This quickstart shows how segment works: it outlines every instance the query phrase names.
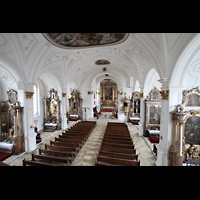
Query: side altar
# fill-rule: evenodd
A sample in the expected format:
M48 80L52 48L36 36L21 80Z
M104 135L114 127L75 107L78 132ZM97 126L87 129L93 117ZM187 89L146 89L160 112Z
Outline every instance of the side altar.
M198 86L189 90L184 90L183 95L182 104L177 105L177 111L171 112L172 121L173 125L172 142L169 152L169 166L197 165L196 164L200 165L200 91Z
M48 132L52 132L56 130L60 130L61 128L61 122L60 111L60 107L61 101L59 100L59 96L57 95L57 91L53 89L50 89L49 94L50 92L50 96L49 98L45 98L44 103L44 131Z
M16 90L10 89L11 90L7 91L8 96L8 100L6 101L1 101L0 104L0 152L8 153L10 154L17 155L25 151L24 137L23 122L23 108L18 100L18 94Z
M80 93L79 91L74 89L71 93L71 97L68 99L69 103L69 110L67 114L67 118L71 121L83 120L82 119L82 103L83 99L81 98Z

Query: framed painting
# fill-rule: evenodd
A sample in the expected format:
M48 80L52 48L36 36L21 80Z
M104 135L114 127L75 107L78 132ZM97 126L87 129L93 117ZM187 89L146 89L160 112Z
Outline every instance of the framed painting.
M160 124L161 107L160 105L149 105L148 108L148 125L153 126L159 126Z
M200 144L200 115L196 114L198 115L190 115L185 118L184 123L183 129L184 131L183 135L185 136L185 142L188 144Z
M8 100L9 104L13 104L11 105L16 104L18 98L17 91L16 91L12 89L8 90L10 91L7 91L8 96Z
M190 107L199 107L200 105L200 95L196 93L191 93L187 95L186 102L185 106Z

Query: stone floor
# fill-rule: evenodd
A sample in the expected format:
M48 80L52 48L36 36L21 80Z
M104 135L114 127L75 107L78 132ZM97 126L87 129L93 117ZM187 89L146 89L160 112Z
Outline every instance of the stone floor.
M84 145L76 157L71 165L72 166L94 166L96 161L97 156L103 139L104 134L107 124L108 121L115 122L120 122L119 120L115 120L103 118L100 117L99 119L93 118L89 119L89 121L97 121L97 125ZM138 133L138 126L127 123L129 130L131 136L136 149L136 153L139 155L140 165L143 166L155 166L156 157L155 156L152 151L146 143L144 138L139 136ZM44 148L44 145L50 143L50 140L54 140L55 137L62 133L62 131L56 131L52 133L47 133L43 132L42 135L43 140L33 152L29 153L25 153L19 156L20 155L14 155L3 161L11 166L15 165L16 166L22 166L22 161L24 158L28 160L31 160L31 155L32 153L39 154L38 149L40 148ZM75 122L70 122L67 127L71 127L74 123Z

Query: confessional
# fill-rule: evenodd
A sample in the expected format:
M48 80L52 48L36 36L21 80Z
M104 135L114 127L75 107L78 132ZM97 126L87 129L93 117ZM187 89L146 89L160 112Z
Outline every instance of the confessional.
M11 90L7 91L8 99L7 101L1 101L0 104L0 152L9 153L15 155L19 154L25 151L24 139L23 120L23 107L21 107L20 103L18 100L18 94L16 90L10 89Z
M200 150L200 91L198 86L189 90L184 90L183 95L182 104L178 105L177 111L171 112L172 121L173 125L172 142L169 152L169 165L174 166L191 165L200 164L199 152Z
M81 98L80 93L79 91L74 89L71 93L71 97L68 99L69 103L69 110L67 114L68 119L69 121L73 121L82 120L82 103L83 99Z
M158 142L159 141L160 129L160 124L161 106L161 96L160 92L157 87L154 87L149 93L147 96L147 98L145 100L145 123L144 132L144 136L152 138L157 138Z
M129 117L129 121L133 124L138 125L138 124L140 120L140 103L141 93L140 93L136 91L136 92L133 93L130 101Z
M56 130L60 130L61 128L61 124L60 109L60 105L61 101L59 100L59 96L57 95L57 91L54 89L50 89L49 94L49 98L45 98L44 103L44 131L47 132L52 132Z

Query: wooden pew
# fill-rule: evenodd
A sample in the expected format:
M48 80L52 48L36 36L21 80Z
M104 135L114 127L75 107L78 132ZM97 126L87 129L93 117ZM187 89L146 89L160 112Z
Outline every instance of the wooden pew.
M121 165L136 166L140 166L140 161L138 161L138 155L136 155L136 150L134 149L134 145L130 136L130 134L128 128L126 124L116 123L108 123L100 149L95 166L112 166Z
M24 159L23 162L23 166L31 165L34 166L57 166L58 164L57 165L46 163L49 162L56 162L66 164L68 167L70 164L74 159L78 152L86 141L94 128L95 128L96 124L96 122L80 122L75 125L75 126L71 127L68 131L63 132L61 136L60 134L58 139L55 136L55 141L50 140L50 145L46 144L45 145L45 149L39 149L39 155L33 154L32 155L32 160L30 161ZM51 156L47 155L45 154L50 154Z
M134 149L134 145L128 145L120 144L112 143L104 142L103 140L102 146L113 147L119 148L130 149Z
M52 161L57 162L66 163L68 167L69 165L69 160L67 159L50 156L39 155L33 154L32 154L32 161L35 161L35 159L47 160L48 161L51 163Z
M137 162L138 158L138 155L134 154L129 154L121 153L117 153L105 151L99 151L99 156L108 157L120 158L125 159L136 160Z
M76 156L78 152L77 149L77 147L70 147L66 146L66 144L61 142L51 141L50 142L51 145L49 145L45 144L45 149L48 149L62 151L71 152Z
M61 146L61 145L67 147L74 147L78 149L79 152L81 148L81 145L76 143L72 143L68 142L70 143L66 142L62 142L64 141L60 142L57 140L56 139L55 143L54 142L54 141L51 142L50 140L50 144L55 144L57 145L58 147L58 145ZM56 138L58 139L60 138Z
M52 150L42 149L40 147L39 152L39 154L44 154L42 153L48 154L55 155L55 157L60 156L64 156L70 160L72 162L74 158L74 156L72 152L65 152Z
M125 160L123 159L114 158L104 157L98 156L97 159L98 164L99 162L103 162L119 165L134 166L140 166L140 161Z
M130 145L133 145L133 142L131 141L118 140L105 138L104 137L103 142L113 143L120 144Z
M59 138L69 139L72 140L70 139L75 140L81 140L83 143L83 145L86 141L86 137L82 136L78 136L77 134L77 136L65 135L59 135Z
M25 160L25 157L23 160L23 166L58 166L56 165L45 163L33 161Z
M125 137L115 136L105 135L104 138L107 139L121 140L126 141L131 141L132 143L132 139L130 138Z
M76 146L76 144L80 146L82 149L83 144L83 140L81 139L70 139L66 138L68 139L62 138L56 138L55 136L55 141L57 141L67 143L68 143L70 147L71 144L75 144Z
M104 151L115 152L119 153L132 154L136 154L136 150L134 149L130 149L116 148L111 147L101 146L100 150Z

